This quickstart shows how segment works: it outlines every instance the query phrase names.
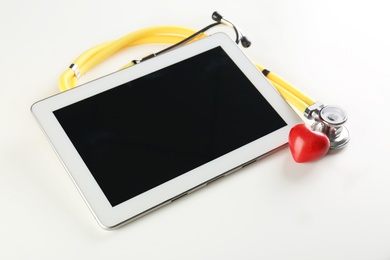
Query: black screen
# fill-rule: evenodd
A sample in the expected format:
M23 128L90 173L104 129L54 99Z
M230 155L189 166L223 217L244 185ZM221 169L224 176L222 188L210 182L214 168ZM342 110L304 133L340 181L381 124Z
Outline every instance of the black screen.
M229 57L220 46L208 51L124 84L55 111L54 114L112 206L117 205L148 190L266 135L286 125L284 121L263 97Z

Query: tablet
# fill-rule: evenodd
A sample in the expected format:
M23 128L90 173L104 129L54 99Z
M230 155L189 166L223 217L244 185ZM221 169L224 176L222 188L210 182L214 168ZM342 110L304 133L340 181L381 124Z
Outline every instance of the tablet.
M146 214L208 184L212 181L231 173L287 144L289 129L302 121L292 109L232 40L224 33L218 33L146 61L38 102L32 105L32 112L99 224L106 229L115 228Z

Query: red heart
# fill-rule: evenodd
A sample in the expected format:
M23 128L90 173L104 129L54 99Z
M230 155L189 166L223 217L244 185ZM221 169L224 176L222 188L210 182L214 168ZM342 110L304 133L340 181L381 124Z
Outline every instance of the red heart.
M289 146L293 157L295 161L300 163L305 162L313 161L321 158L326 155L330 147L330 143L328 138L323 132L313 131L308 125L302 124L298 124L291 129L289 135Z

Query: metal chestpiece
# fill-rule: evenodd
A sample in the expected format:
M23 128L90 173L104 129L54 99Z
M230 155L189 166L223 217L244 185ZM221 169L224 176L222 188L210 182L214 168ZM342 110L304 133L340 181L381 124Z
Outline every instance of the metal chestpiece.
M330 143L330 149L340 149L346 146L350 139L350 134L348 130L344 125L348 118L346 112L342 109L336 106L324 106L321 102L317 102L310 106L307 107L304 114L306 118L315 120L311 127L315 131L319 131L324 133L328 136Z

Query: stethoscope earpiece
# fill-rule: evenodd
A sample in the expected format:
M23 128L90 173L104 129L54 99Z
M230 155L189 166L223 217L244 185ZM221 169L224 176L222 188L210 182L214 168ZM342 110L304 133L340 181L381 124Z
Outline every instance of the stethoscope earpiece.
M214 11L212 15L212 19L217 22L221 22L221 21L223 17L223 16L216 11Z
M241 43L244 48L247 48L251 46L251 40L250 42L246 36L242 36L240 40Z

